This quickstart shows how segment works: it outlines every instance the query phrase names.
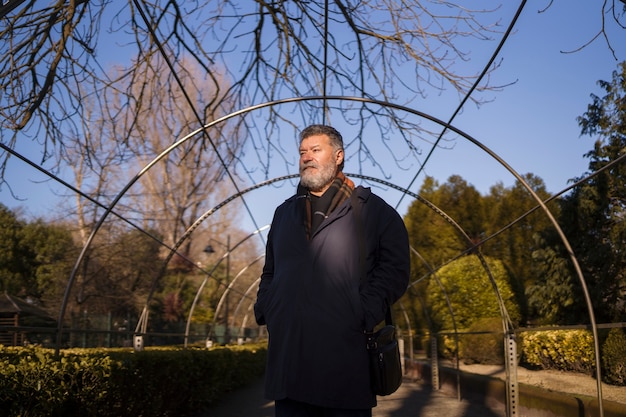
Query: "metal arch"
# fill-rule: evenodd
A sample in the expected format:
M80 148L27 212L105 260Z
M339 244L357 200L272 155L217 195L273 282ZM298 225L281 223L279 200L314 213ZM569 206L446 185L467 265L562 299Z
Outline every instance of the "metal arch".
M147 328L149 309L149 305L156 290L156 286L159 280L164 274L169 263L174 255L184 257L184 255L179 253L178 249L184 242L200 225L203 222L220 209L241 196L249 192L265 186L270 185L275 182L287 180L298 176L298 174L293 174L284 176L261 182L238 192L232 195L204 213L183 233L179 239L170 249L162 264L160 272L153 280L151 288L137 325L135 333L145 333ZM258 233L263 245L265 244L262 234ZM214 269L208 272L200 268L206 274L211 275ZM264 230L267 226L262 227L258 231ZM196 265L190 260L188 260L191 264Z
M423 263L429 270L431 275L434 279L444 295L449 312L451 316L453 326L455 345L455 359L457 390L457 400L461 400L460 380L459 365L459 336L454 311L446 290L439 279L435 271L419 252L411 246L410 249L413 253L421 259ZM433 332L432 323L429 323L431 333ZM432 355L437 356L439 352L433 352ZM437 385L434 389L440 389Z
M360 178L368 181L377 182L408 194L424 204L441 216L461 233L469 243L472 243L471 239L457 223L446 213L428 200L419 195L383 180L358 174L346 173L350 177ZM501 313L501 317L503 321L503 329L505 333L511 331L513 326L494 278L484 258L478 251L476 255L480 260L488 275L496 296ZM444 293L446 300L453 322L457 355L458 357L458 331L452 307L444 287L438 279L433 269L415 249L411 247L412 251L421 258L431 272L437 283ZM219 302L216 312L216 318L223 300L231 286L229 285ZM472 245L466 252L476 248ZM297 175L283 177L284 180ZM510 374L510 370L507 368L507 378ZM457 396L460 396L460 389L457 389ZM232 195L227 201L234 199ZM215 328L215 320L211 328ZM457 388L461 382L457 381ZM208 337L212 336L210 330ZM269 185L273 180L264 185ZM461 377L457 374L457 380ZM458 359L457 361L457 371L458 369ZM516 382L516 377L512 379Z
M74 283L79 266L98 231L112 210L129 189L153 166L177 147L199 133L212 126L238 116L263 108L281 104L315 100L324 100L351 101L374 104L406 112L424 118L442 126L471 142L482 150L495 160L513 175L526 189L548 217L559 235L569 255L584 292L586 304L590 318L594 340L595 357L596 363L600 363L600 352L597 325L588 289L578 261L568 240L551 212L522 176L493 151L470 135L448 123L428 114L406 106L385 101L361 97L337 96L312 96L294 97L266 102L244 108L219 118L195 130L174 143L160 154L135 175L118 194L95 225L80 254L70 275L59 314L57 326L57 350L59 349L62 330L62 322L65 315L70 290ZM602 400L601 375L600 367L596 366L596 374L600 414L603 415Z
M260 284L261 278L259 277L250 285L242 297L239 304L237 307L238 310L243 300L243 299L248 297L249 293L256 287ZM246 314L242 320L242 323L240 327L240 335L243 335L245 327L247 323L248 316L250 311L254 304L252 304L248 307L248 312L247 310ZM237 311L237 309L234 314L236 315ZM234 316L233 318L233 325L234 323Z
M167 265L176 251L199 225L214 213L236 199L241 195L265 186L281 181L298 177L298 174L291 174L262 182L230 196L202 215L188 229L170 251L163 263L161 274L156 277L153 282L152 289L149 295L136 328L136 333L145 333L147 328L149 305L158 280L163 274ZM419 195L411 193L407 190L383 180L358 174L346 173L350 176L380 183L398 190L407 193L426 204L458 229L467 239L471 244L471 241L460 226L453 221L446 213ZM188 318L185 335L185 347L187 344L191 319L195 306L204 287L209 278L221 262L227 255L225 253L211 271L207 272L205 270L206 275L195 296ZM496 296L502 311L508 316L497 287L488 267L484 261L483 264L488 273L496 292ZM454 314L451 309L455 331L456 335L456 323L454 319ZM268 227L267 225L263 228L256 231L258 232ZM450 304L446 293L446 297L449 307ZM458 350L458 340L456 340L457 348ZM429 264L428 268L432 270ZM440 282L437 283L442 287Z
M248 317L250 313L253 309L254 305L252 302L248 307L245 315L242 320L242 323L239 329L239 332L238 339L243 339L245 335L245 326L247 325ZM260 328L262 326L257 325L257 328Z
M461 234L470 244L466 250L461 253L463 254L471 252L476 248L471 239L460 225L446 213L433 203L418 194L402 188L386 181L376 179L376 178L359 175L357 177L371 181L376 181L387 186L400 190L426 205L433 211L441 216ZM506 333L512 330L514 326L510 318L494 277L486 261L480 251L475 251L475 254L480 261L488 275L491 284L492 284L500 310L503 323L503 330Z
M363 102L387 106L408 112L446 126L465 137L469 135L464 134L459 130L425 113L402 106L377 100L355 97L329 96L314 96L310 97L294 97L262 103L244 108L221 117L189 133L181 138L165 149L136 174L121 190L116 196L95 225L92 231L79 255L70 275L59 314L57 326L57 344L60 345L62 323L65 313L70 290L75 280L80 264L84 258L88 249L91 245L92 241L106 219L120 200L141 177L160 161L178 147L197 135L214 126L235 117L260 109L277 105L282 104L314 100L343 100ZM240 197L243 194L240 192L236 194Z
M264 254L261 254L251 262L243 268L240 271L230 282L228 286L225 290L220 299L216 308L213 322L209 330L207 338L210 338L214 329L215 329L218 315L223 303L234 284L240 276L241 276L253 265L264 258ZM226 325L229 326L228 316L226 318ZM200 288L198 292L200 294ZM190 314L190 320L191 318L191 312Z
M239 310L241 307L245 299L250 299L250 293L260 282L260 277L259 277L250 285L241 297L232 315L232 318L231 327L234 327L235 323L235 318L237 317ZM265 257L265 254L262 254L261 257ZM243 319L242 321L242 327L244 326Z
M197 291L189 311L184 338L184 347L187 347L188 342L188 338L191 321L195 307L199 299L201 293L209 278L216 269L226 257L230 256L230 254L242 244L250 238L254 236L264 230L270 227L267 225L261 228L256 230L250 234L245 237L236 244L226 252L225 252L209 273L205 275L205 276Z
M244 190L229 197L201 216L181 237L175 248L179 247L182 243L199 225L203 221L218 210L241 195L264 186L277 182L297 177L299 174L292 174L263 182ZM456 222L442 210L432 203L421 196L389 182L372 177L357 174L347 173L348 176L359 178L369 181L380 183L408 194L425 204L452 225L465 237L468 242L472 243L470 238ZM496 295L504 322L503 326L506 333L512 324L494 279L486 262L480 253L476 253L488 274ZM205 283L205 280L199 289L191 309L185 338L187 339L189 326L189 322L193 313L193 308ZM167 263L173 254L171 251L166 262ZM469 251L475 248L470 247ZM213 272L211 271L208 276Z
M347 173L346 175L357 178L360 178L368 181L377 182L408 194L425 204L434 211L443 217L466 237L471 244L471 239L465 233L461 227L442 210L435 205L419 195L413 193L394 184L373 177L365 176L359 174ZM242 194L276 182L298 177L298 174L293 174L265 181L229 197L212 209L208 211L195 222L181 238L180 242L175 246L177 247L196 229L198 225L212 214ZM505 313L506 317L508 316L497 287L488 267L484 261L483 264L489 275L496 291L496 296ZM445 292L433 269L415 249L411 247L411 250L422 259L437 281L439 286ZM446 300L452 316L454 330L456 335L457 329L456 322L454 318L454 314L447 294L445 294ZM196 300L202 290L204 285L201 285L196 296ZM223 297L223 295L216 310L216 314L218 313ZM193 313L193 308L190 314L190 318ZM482 259L482 254L478 256ZM226 256L225 254L222 259Z

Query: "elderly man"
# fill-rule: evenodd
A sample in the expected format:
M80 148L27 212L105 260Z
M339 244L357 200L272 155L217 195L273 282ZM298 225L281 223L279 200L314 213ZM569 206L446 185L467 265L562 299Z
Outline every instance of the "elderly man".
M344 154L342 136L333 127L312 124L300 133L300 181L295 194L276 209L268 238L265 263L255 305L255 315L258 323L267 325L269 341L265 388L266 397L275 401L275 417L371 417L376 398L371 389L368 356L365 333L384 319L387 309L404 294L408 285L410 262L408 236L403 221L396 211L368 188L357 186L343 174ZM353 204L360 204L360 216L356 216ZM365 268L359 260L364 246ZM359 245L359 236L363 236L365 244ZM365 280L361 276L361 270L365 270Z

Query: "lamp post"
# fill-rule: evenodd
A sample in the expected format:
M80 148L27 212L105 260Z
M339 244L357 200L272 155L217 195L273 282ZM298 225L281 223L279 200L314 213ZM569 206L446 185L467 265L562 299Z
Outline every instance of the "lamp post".
M226 289L228 289L230 277L229 278L230 268L230 254L231 250L230 245L230 235L227 235L227 241L226 245L216 239L210 238L209 239L225 248L226 252L226 272L225 285ZM224 338L224 344L228 344L230 342L229 319L228 321L229 311L228 296L226 295L224 302L224 321L225 325ZM204 252L208 254L211 254L216 252L210 243L205 247Z

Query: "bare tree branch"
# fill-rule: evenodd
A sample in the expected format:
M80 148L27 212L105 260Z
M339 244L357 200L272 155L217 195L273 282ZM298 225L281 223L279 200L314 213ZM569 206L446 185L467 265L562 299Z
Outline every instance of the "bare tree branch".
M256 104L288 98L327 95L364 98L419 106L429 94L450 90L463 99L484 68L466 65L471 59L468 41L496 38L502 27L497 9L465 8L462 3L421 0L382 1L366 0L299 1L261 0L242 2L230 0L200 0L184 2L172 0L129 0L123 7L111 1L56 1L46 8L33 1L25 2L3 16L0 36L0 141L11 146L19 139L36 138L43 148L43 161L59 153L69 129L85 116L83 89L77 87L88 82L94 88L88 92L98 97L104 89L118 89L119 106L111 107L102 99L96 99L103 115L122 122L111 127L121 146L128 146L142 111L147 111L145 84L140 88L144 64L165 53L181 72L188 63L203 69L197 76L208 78L217 90L205 103L179 102L178 106L199 106L195 111L202 119L197 124L213 120L216 109L241 109ZM300 101L287 112L276 106L265 109L262 117L240 117L235 128L248 143L242 148L248 155L232 155L242 176L270 175L270 160L277 157L288 166L294 163L284 154L285 144L277 133L288 126L319 120L324 113L354 127L354 137L349 139L360 165L366 162L380 168L385 164L360 141L370 126L378 126L382 142L391 135L403 137L406 147L399 150L388 147L390 158L402 167L419 160L420 143L433 142L428 128L402 114L365 103ZM605 0L601 11L622 26L617 0ZM471 92L470 101L483 103L481 93L501 88L487 82ZM167 92L173 93L177 74L169 74ZM602 36L610 47L604 20L598 37ZM4 179L6 156L0 162L0 182ZM124 57L111 56L111 50L124 51ZM117 61L115 76L108 69ZM293 114L298 114L299 122L293 122ZM495 63L489 72L498 69Z

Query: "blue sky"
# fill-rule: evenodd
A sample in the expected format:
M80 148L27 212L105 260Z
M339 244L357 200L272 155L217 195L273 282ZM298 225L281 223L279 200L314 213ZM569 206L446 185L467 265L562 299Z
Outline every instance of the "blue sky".
M603 94L597 85L599 79L609 80L618 63L626 59L626 42L617 42L624 37L624 31L618 31L609 15L605 19L611 27L609 34L618 59L614 58L602 37L579 51L571 53L561 52L575 50L591 40L601 28L600 2L556 0L543 14L538 12L550 3L546 0L528 2L515 30L499 55L500 67L494 75L494 84L513 84L488 95L491 100L478 108L469 102L453 124L490 148L521 174L531 172L543 179L549 192L556 193L568 186L568 180L583 174L588 166L582 155L593 147L594 138L581 137L576 118L584 113L591 100L590 94ZM498 181L509 187L515 179L494 161L467 141L460 139L449 149L436 149L422 173L433 176L442 184L451 175L458 174L484 194ZM26 215L45 216L55 210L62 187L13 157L7 169L7 179L22 201L13 200L7 187L0 189L0 202L11 208L21 207ZM249 203L255 208L255 222L259 226L269 223L274 207L293 192L291 184L280 188L263 189L250 194ZM431 93L417 109L446 121L458 104L458 97L447 94L439 95ZM495 45L476 42L472 54L473 65L480 67L490 55ZM39 163L39 149L32 142L22 141L16 150ZM504 2L501 11L504 26L517 9L517 3ZM399 193L382 188L376 191L395 207L401 197ZM399 185L406 186L416 171L415 167L397 175L392 180ZM242 227L247 230L255 230L245 212ZM397 209L404 215L409 201L405 199ZM423 174L411 189L417 192L423 179ZM347 163L346 172L356 170Z
M596 82L600 79L608 80L618 65L602 38L576 53L562 53L561 51L574 50L589 41L600 28L599 2L556 2L544 13L537 13L538 7L548 3L530 1L518 22L517 29L500 52L501 66L496 75L498 83L517 82L494 95L493 101L480 107L468 105L462 115L455 120L454 124L480 141L498 154L520 173L532 172L543 178L550 192L556 192L567 186L567 180L580 175L586 170L587 164L582 155L593 147L593 138L581 138L576 118L582 115L591 101L590 93L602 94ZM455 170L481 191L485 191L498 180L508 185L514 181L511 177L478 156L470 162L467 157L470 151L463 142L453 152L436 152L448 162L432 163L429 172L437 178L444 178ZM626 60L626 49L623 42L619 43L615 34L613 41L619 59Z

